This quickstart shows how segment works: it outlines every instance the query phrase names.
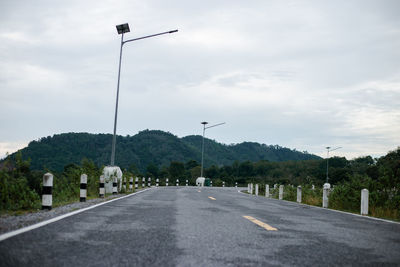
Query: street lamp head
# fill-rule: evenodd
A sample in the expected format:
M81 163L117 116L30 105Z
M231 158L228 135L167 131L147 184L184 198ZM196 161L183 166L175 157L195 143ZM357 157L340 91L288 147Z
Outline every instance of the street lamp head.
M209 123L207 122L203 121L205 122L201 122L201 124L205 125Z
M331 148L332 147L327 147L325 148L329 150Z
M122 34L125 33L130 32L130 29L128 23L124 23L126 24L121 24L116 26L118 33L118 34Z

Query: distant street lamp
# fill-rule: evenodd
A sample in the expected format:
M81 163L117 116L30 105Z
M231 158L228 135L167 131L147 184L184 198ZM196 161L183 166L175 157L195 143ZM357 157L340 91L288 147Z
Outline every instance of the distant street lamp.
M327 151L327 162L326 177L326 182L327 184L329 179L328 176L329 160L329 152L332 151L337 150L343 147L337 147L333 149L330 148L332 147L326 147Z
M206 127L206 124L207 126L208 122L201 122L202 125L203 123L203 130L202 147L202 151L201 168L201 173L200 177L203 177L203 171L204 155L204 141L205 131L206 129L218 126L225 124L225 122Z
M117 118L118 106L119 94L120 76L121 68L122 50L123 46L125 43L135 41L160 35L174 33L178 31L179 30L175 30L154 34L137 38L131 39L125 41L123 40L124 36L124 33L126 33L130 32L130 29L128 23L124 24L118 25L116 26L118 34L121 34L121 39L120 52L119 63L118 80L117 87L116 106L115 111L114 128L112 144L111 162L110 165L114 167L115 156L116 136Z

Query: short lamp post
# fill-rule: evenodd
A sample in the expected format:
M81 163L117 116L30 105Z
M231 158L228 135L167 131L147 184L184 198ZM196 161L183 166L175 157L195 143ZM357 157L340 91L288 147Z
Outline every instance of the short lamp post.
M206 127L206 125L209 123L204 121L205 122L201 122L202 125L203 123L203 131L202 146L202 150L201 167L201 173L200 177L203 177L203 171L204 155L204 142L205 130L213 127L219 126L225 124L225 122L221 123Z
M119 96L120 76L121 69L122 49L124 44L130 42L144 39L161 35L173 33L177 32L179 30L173 30L165 32L150 35L137 38L131 39L124 41L124 34L130 32L130 29L128 23L123 24L119 25L116 26L118 34L121 34L120 54L119 61L118 79L117 88L116 103L115 112L114 127L112 145L111 161L110 166L114 166L115 161L115 157L116 135L117 121L118 105Z

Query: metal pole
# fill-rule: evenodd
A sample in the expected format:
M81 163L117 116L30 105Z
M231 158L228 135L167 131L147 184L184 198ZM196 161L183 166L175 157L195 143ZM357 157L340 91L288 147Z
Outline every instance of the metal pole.
M122 53L123 43L123 38L124 34L122 32L121 39L120 53L119 64L118 78L117 87L116 106L115 110L114 129L113 135L112 148L111 161L110 165L113 166L114 166L115 159L115 155L116 137L117 117L118 108L119 94L120 77L121 67Z
M204 128L203 126L203 131L202 146L202 152L201 167L201 173L200 177L203 177L203 170L204 154L204 141L205 129L205 125L207 124L203 124Z
M327 147L327 163L326 178L326 183L328 183L328 178L329 180L328 175L329 161L329 147Z

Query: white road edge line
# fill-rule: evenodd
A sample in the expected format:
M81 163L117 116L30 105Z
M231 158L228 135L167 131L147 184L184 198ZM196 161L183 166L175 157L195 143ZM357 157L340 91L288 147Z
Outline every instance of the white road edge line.
M0 235L0 242L9 238L20 234L29 231L46 225L60 220L74 215L100 206L108 203L122 199L133 196L146 191L150 189L144 189L144 190L130 194L129 195L118 198L112 199L108 201L93 205L93 206L88 207L84 208L65 214L56 217L48 220L44 221L25 227L16 230Z
M339 213L351 215L363 218L380 221L390 223L396 224L400 224L400 222L393 221L375 217L369 216L353 213L337 210L333 209L310 205L307 204L294 202L285 200L281 200L272 198L268 198L264 197L265 199L269 199L279 201L281 201L293 204L301 205L324 210L331 211ZM238 190L238 192L247 195L251 196L250 195ZM258 197L262 197L264 196L260 196Z

